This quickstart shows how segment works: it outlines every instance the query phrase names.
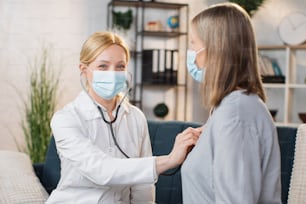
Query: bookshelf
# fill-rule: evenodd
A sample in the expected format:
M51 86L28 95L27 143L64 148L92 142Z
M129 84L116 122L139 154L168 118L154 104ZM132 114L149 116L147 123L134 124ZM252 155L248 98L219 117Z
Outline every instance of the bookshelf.
M187 84L186 57L186 53L188 42L188 25L189 9L188 4L147 1L135 1L113 0L108 3L107 14L107 24L109 28L113 28L113 20L112 13L117 10L133 9L133 25L131 26L132 32L129 32L134 40L134 49L131 55L131 61L133 61L133 89L130 96L130 101L144 111L147 116L151 115L145 112L151 112L153 108L148 104L154 99L154 95L152 100L148 99L147 93L154 92L167 93L170 89L172 102L168 105L172 116L170 119L181 120L186 120L187 102ZM152 30L148 30L147 23L153 20L147 15L153 12L155 18L159 20L163 25L163 29ZM179 25L177 29L170 29L167 25L167 18L174 15L178 17ZM164 100L159 94L160 102Z
M276 124L282 126L282 125L291 126L297 126L302 123L301 119L299 118L298 113L302 112L306 112L306 108L305 104L306 100L306 45L291 46L287 45L266 45L262 46L258 46L258 50L260 55L268 56L273 59L276 59L285 78L283 83L264 83L264 87L266 91L268 99L267 102L268 108L271 110L278 110L276 117Z

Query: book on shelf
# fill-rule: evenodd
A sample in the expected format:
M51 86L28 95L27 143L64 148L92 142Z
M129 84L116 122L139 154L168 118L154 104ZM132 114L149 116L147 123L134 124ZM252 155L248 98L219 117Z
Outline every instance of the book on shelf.
M258 63L260 74L261 74L263 83L285 83L285 77L282 72L280 67L276 59L270 58L266 56L259 55L258 59Z
M145 84L168 84L173 85L177 84L177 80L178 50L162 49L146 49L148 50L143 50L142 55L142 82Z
M265 56L259 56L259 61L258 59L259 68L261 75L267 75L271 76L275 74L273 68L272 64L269 58Z
M285 83L285 78L284 76L280 76L272 75L273 76L269 75L262 75L262 82L265 83Z

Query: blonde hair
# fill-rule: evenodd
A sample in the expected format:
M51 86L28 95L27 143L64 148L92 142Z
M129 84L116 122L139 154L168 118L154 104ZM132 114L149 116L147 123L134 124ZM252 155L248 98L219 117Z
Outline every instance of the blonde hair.
M96 57L100 54L106 49L112 45L116 44L117 45L121 47L122 47L125 52L126 56L126 61L128 62L130 57L129 50L128 46L127 45L123 39L118 35L112 32L106 31L104 32L97 32L91 35L84 43L82 47L82 49L80 53L80 62L87 65L89 64L96 59Z
M201 86L203 103L206 107L210 108L218 106L221 102L223 98L233 91L239 88L245 89L247 94L253 93L258 95L265 102L265 95L258 69L257 58L258 55L253 28L249 17L245 10L236 4L232 3L223 3L221 4L217 4L197 14L192 20L192 25L206 48L206 58L205 64L206 68L206 72L204 80Z

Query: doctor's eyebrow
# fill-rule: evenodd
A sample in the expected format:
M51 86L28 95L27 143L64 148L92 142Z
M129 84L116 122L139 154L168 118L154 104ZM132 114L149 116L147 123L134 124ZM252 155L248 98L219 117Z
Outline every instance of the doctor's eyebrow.
M96 60L92 62L103 63L109 64L112 63L111 61L107 60ZM127 64L128 63L124 60L118 60L120 61L116 61L115 64L121 64L119 63L123 64Z

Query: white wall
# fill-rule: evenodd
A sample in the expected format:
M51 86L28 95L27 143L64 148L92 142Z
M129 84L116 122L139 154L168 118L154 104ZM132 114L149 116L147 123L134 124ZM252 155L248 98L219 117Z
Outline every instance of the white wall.
M17 150L14 138L19 142L23 143L23 134L21 130L20 124L22 113L22 97L26 96L28 77L29 71L27 64L37 54L43 43L52 45L54 49L54 54L57 59L62 61L63 65L55 68L62 71L60 85L60 94L58 108L61 108L65 104L73 99L80 90L78 69L79 51L84 40L93 32L106 29L106 23L107 5L108 1L104 0L1 0L0 5L0 103L0 149L8 149ZM280 44L282 43L277 34L277 26L282 18L292 11L299 10L306 11L306 4L304 0L296 0L292 1L284 0L269 0L262 9L257 12L253 18L254 25L259 44ZM192 80L189 80L188 93L188 120L203 122L207 119L207 112L202 109L199 100L197 90L197 86L194 86ZM203 9L208 5L215 3L224 2L220 0L183 0L173 0L168 2L190 3L190 18Z
M23 134L20 125L23 104L22 98L26 97L26 94L30 71L28 66L28 62L33 60L34 56L38 55L42 45L45 44L52 46L55 57L55 61L60 61L63 65L55 68L61 71L60 92L58 109L75 97L80 90L78 69L79 53L83 41L94 31L106 29L106 9L107 1L95 0L22 0L1 0L0 5L0 92L1 97L0 104L0 149L16 149L14 138L19 142L23 143Z

